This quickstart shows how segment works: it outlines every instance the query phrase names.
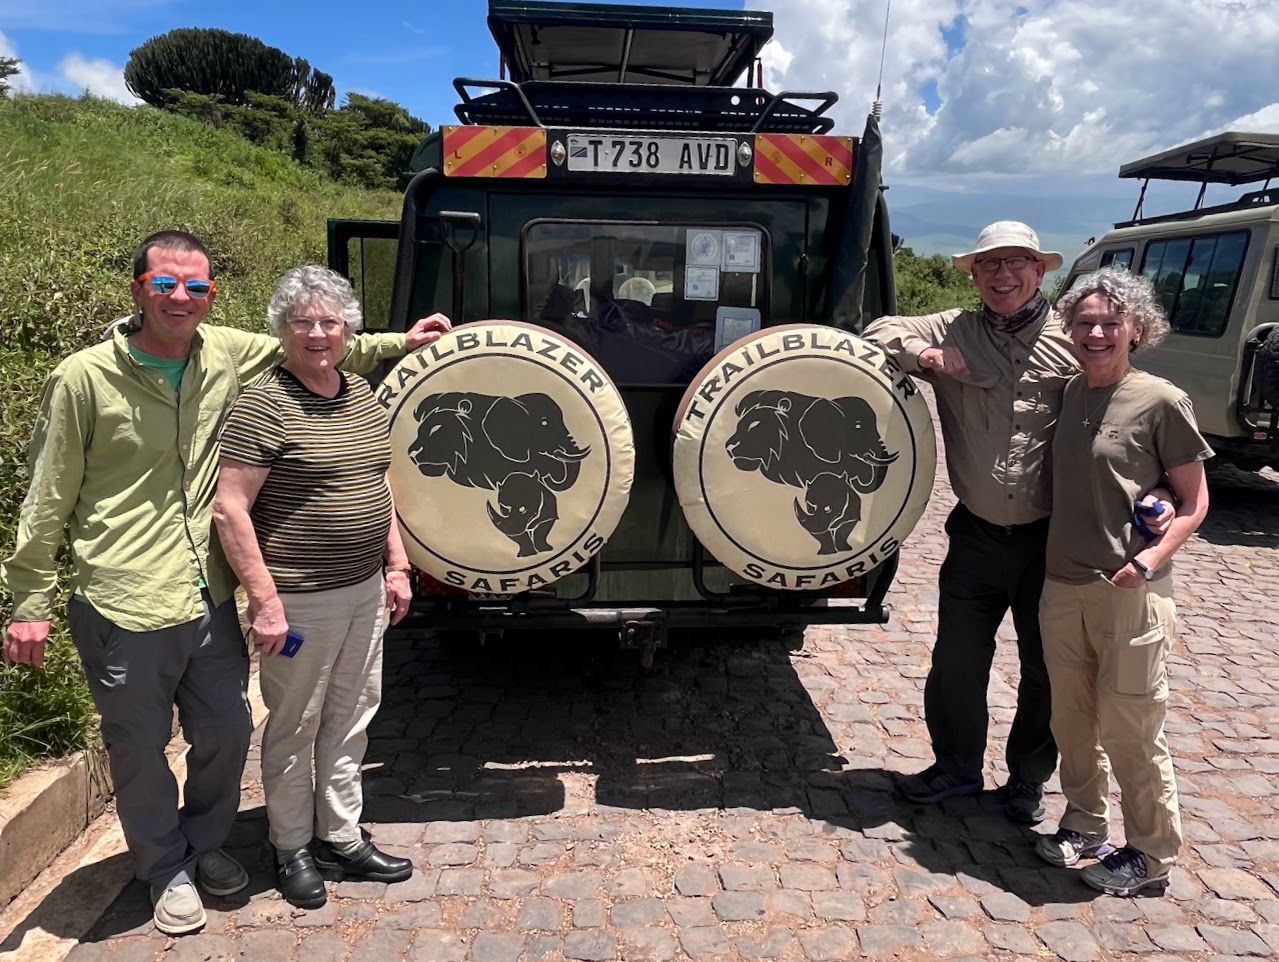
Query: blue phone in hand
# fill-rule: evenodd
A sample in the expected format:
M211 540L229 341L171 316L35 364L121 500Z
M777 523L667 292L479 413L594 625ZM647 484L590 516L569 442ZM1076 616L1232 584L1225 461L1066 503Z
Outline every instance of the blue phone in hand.
M280 652L285 657L293 657L301 647L304 640L301 635L291 630L286 633L286 638L285 643Z
M1156 518L1162 515L1163 511L1158 502L1147 507L1137 500L1134 504L1133 518L1134 526L1139 534L1147 540L1154 540L1156 535L1145 523L1144 518Z

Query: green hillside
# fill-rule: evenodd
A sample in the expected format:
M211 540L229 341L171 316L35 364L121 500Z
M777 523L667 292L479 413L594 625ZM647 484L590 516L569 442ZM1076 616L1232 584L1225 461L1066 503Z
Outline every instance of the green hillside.
M253 146L234 133L149 107L128 108L98 99L26 96L0 100L0 391L0 552L11 552L18 508L27 483L26 448L44 377L61 356L96 341L108 322L131 311L128 288L133 250L147 233L168 228L190 230L209 244L217 269L218 297L210 321L261 330L266 302L280 272L294 265L325 262L325 221L329 217L399 218L400 195L346 187L297 165L286 155ZM34 758L67 753L92 736L92 714L76 656L59 622L46 670L0 669L0 788ZM8 598L0 602L0 619L8 622Z

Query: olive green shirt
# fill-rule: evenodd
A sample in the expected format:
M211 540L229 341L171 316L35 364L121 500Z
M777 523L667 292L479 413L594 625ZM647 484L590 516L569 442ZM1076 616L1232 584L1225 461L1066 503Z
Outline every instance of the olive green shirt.
M125 331L117 324L110 339L63 359L47 380L35 425L29 461L30 484L20 510L14 554L0 565L0 580L14 597L14 621L48 621L56 591L56 555L68 527L73 560L72 589L118 626L131 631L155 630L194 620L203 614L200 583L203 578L215 603L231 598L236 582L212 532L211 516L217 478L219 433L242 387L283 361L280 341L273 336L202 324L197 331L178 393L159 371L146 367L130 356ZM383 359L404 354L404 334L357 336L342 363L347 371L367 371Z
M1054 485L1057 492L1047 543L1047 578L1068 583L1094 582L1100 573L1110 578L1148 543L1133 523L1133 504L1159 485L1170 469L1212 457L1214 453L1198 430L1192 404L1186 393L1162 378L1135 369L1117 383L1093 389L1082 374L1066 388L1054 445ZM1167 564L1156 577L1167 577L1172 567Z
M1081 370L1055 312L1050 311L1044 320L1009 334L993 329L980 312L956 309L922 317L886 316L869 325L863 336L892 355L905 370L932 384L945 446L948 474L957 498L974 514L990 523L1006 526L1029 523L1049 516L1052 505L1052 442L1065 384ZM955 346L963 353L970 372L957 378L919 367L919 356L926 348Z

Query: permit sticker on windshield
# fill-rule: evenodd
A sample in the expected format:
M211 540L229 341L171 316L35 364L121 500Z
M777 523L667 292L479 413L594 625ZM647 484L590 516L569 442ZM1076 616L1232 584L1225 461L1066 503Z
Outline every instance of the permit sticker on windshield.
M684 296L686 300L694 300L713 301L718 299L719 293L719 270L715 267L694 267L690 266L685 268Z
M721 306L716 311L715 350L717 352L743 337L756 332L760 329L761 317L759 309Z
M726 231L722 235L722 246L723 250L722 269L726 272L758 273L760 269L760 234L754 231Z
M719 267L721 263L721 234L720 230L704 229L690 229L686 236L686 266L710 266Z

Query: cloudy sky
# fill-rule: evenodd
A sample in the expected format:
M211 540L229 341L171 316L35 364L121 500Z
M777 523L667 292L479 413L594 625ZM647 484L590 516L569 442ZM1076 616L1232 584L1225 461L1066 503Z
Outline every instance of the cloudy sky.
M1129 213L1137 185L1114 180L1120 164L1219 130L1279 130L1279 3L1274 0L1135 0L1115 5L1086 0L892 0L887 47L882 46L887 0L745 0L746 7L774 10L776 37L766 52L766 85L771 89L836 90L841 131L858 133L873 98L883 51L883 126L890 201L899 230L928 248L945 249L989 220L1012 215L1031 221L1071 256L1086 237ZM252 34L333 74L339 91L356 90L396 99L433 124L451 121L454 75L495 75L496 59L484 20L485 0L422 4L365 0L356 19L339 0L224 0L215 6L165 0L0 0L0 55L20 56L26 63L25 89L79 91L129 101L120 73L132 47L175 26L214 26ZM683 0L689 6L740 8L735 0ZM1169 187L1166 207L1185 199L1185 188Z
M1119 4L1080 0L894 0L884 60L883 102L891 170L917 176L1113 173L1121 162L1222 129L1279 127L1279 5L1272 0L1140 0ZM776 39L769 57L774 86L830 88L841 92L847 112L864 109L876 87L887 0L784 0L776 5Z

